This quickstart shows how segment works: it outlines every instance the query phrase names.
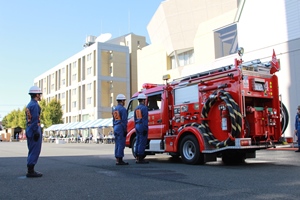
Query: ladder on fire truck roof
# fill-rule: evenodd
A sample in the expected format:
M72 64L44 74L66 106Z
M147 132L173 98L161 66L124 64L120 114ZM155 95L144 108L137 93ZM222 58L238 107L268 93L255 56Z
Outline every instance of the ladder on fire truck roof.
M198 73L194 74L179 78L175 79L173 79L173 81L178 82L186 81L197 78L210 75L214 73L227 71L233 69L234 65L227 65L229 66L225 66L218 68L214 69L203 72Z
M225 66L210 70L207 71L194 74L179 78L175 79L173 79L173 82L178 82L189 81L189 80L201 77L210 75L218 72L222 72L230 70L234 68L234 65L228 65L226 66ZM254 59L256 60L249 61L241 64L241 66L240 66L242 70L254 71L258 71L260 69L268 69L268 73L271 66L271 64L269 61L265 62L261 62L260 59Z

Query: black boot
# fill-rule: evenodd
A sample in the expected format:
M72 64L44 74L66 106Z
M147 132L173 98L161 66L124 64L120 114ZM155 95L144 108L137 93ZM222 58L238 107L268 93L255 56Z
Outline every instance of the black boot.
M128 162L124 162L122 156L121 158L117 158L116 166L117 165L128 165L129 163Z
M294 152L300 152L300 147L299 149Z
M135 163L140 164L148 164L149 162L145 160L144 161L144 156L139 156L138 161Z
M31 178L38 177L42 177L43 174L34 170L34 165L27 165L28 170L26 176L27 177Z

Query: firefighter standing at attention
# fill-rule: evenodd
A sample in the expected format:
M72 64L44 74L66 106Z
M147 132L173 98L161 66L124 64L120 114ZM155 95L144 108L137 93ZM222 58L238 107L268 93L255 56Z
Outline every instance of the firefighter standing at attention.
M136 163L139 164L146 164L150 162L144 160L145 154L145 150L147 142L148 134L148 109L145 105L146 98L147 98L145 94L141 93L142 94L139 94L137 98L139 102L139 104L136 108L134 112L134 116L136 135L136 144L135 148L136 158Z
M115 140L115 151L116 165L128 165L128 163L123 161L125 144L125 141L127 133L127 111L124 107L126 98L123 94L118 94L116 98L118 104L115 108L114 107L112 112L113 118L113 125Z
M26 132L28 151L27 166L28 170L26 176L29 177L41 177L42 173L35 171L34 168L38 160L41 151L42 139L42 133L40 123L40 119L41 109L38 103L41 99L41 97L42 93L40 88L36 86L32 86L29 90L29 95L31 96L31 100L27 106L26 109Z

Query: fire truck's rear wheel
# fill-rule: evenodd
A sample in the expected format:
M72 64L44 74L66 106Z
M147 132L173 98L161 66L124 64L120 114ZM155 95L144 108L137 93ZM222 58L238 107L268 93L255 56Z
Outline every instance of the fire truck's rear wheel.
M134 137L131 143L132 154L134 157L135 158L136 158L136 154L135 150L136 146L136 137ZM143 158L147 157L145 156L147 155L143 155Z
M285 105L281 102L280 103L281 106L280 107L281 110L280 115L281 127L282 133L283 135L289 123L289 114L287 109Z
M180 144L180 153L182 161L186 164L204 164L204 156L200 151L200 147L198 142L195 136L191 135L188 135L183 138Z

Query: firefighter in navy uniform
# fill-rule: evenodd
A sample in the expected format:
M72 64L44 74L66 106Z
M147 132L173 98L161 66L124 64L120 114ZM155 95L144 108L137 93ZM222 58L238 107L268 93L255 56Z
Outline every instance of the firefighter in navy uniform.
M297 135L298 141L298 150L296 150L296 152L300 152L300 104L297 109L298 110L295 118L295 130L294 130L296 137Z
M139 104L136 108L134 112L134 116L136 135L136 144L135 148L136 158L136 163L139 164L146 164L150 162L144 160L145 154L145 150L147 142L148 134L148 109L145 105L146 98L147 98L145 94L141 93L142 94L139 94L137 98L139 102Z
M127 133L127 112L126 108L124 108L126 97L122 94L118 94L116 98L118 105L112 110L113 120L113 125L115 140L115 151L116 165L128 165L128 163L123 161L125 144L125 141Z
M42 139L42 135L40 123L40 119L41 109L38 103L41 99L41 97L42 93L40 88L36 86L32 86L29 90L29 95L31 96L31 100L27 106L26 109L26 132L28 151L27 166L28 170L26 176L29 177L41 177L42 173L35 171L34 168L38 160L41 151Z

